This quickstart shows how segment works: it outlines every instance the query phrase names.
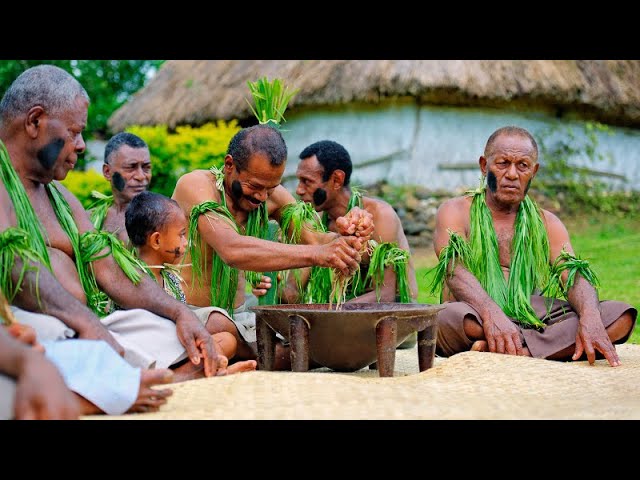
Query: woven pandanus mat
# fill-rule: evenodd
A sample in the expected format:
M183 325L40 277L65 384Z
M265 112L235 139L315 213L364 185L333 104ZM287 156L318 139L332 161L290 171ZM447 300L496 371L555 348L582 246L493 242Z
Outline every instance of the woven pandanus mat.
M586 362L559 362L489 353L465 352L446 359L436 359L435 368L418 374L416 349L398 350L396 361L396 377L379 379L376 372L366 369L348 374L340 374L323 369L305 373L259 371L214 378L197 380L171 385L175 393L159 412L118 416L92 416L83 418L102 419L386 419L640 419L640 345L619 345L617 349L623 365L614 369L604 360L598 360L593 367Z

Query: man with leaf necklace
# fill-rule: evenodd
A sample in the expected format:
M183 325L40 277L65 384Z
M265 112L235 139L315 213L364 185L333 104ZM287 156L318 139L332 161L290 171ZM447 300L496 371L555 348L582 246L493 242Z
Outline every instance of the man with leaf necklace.
M396 302L409 303L417 299L417 285L414 268L410 259L409 246L400 221L392 206L381 200L363 196L357 188L349 184L353 167L349 153L343 146L334 141L322 140L309 145L299 154L300 160L296 174L298 181L296 192L301 200L313 206L316 211L323 213L322 222L326 231L337 231L336 220L355 207L363 208L372 214L374 229L370 243L370 252L366 252L360 269L351 281L346 297L348 302ZM337 303L340 298L330 298L333 281L321 278L332 273L329 269L315 267L302 273L298 282L292 282L296 275L290 276L284 295L286 303ZM310 273L311 281L305 285L306 278Z
M106 180L110 182L112 194L108 196L96 191L91 193L95 200L89 209L91 220L97 230L105 230L114 234L122 241L124 245L130 245L125 225L125 214L127 207L135 196L148 189L152 176L152 168L149 148L145 141L136 135L128 132L120 132L112 137L106 144L104 154L103 174Z
M527 194L530 184L538 169L538 148L535 140L527 130L512 126L498 129L489 138L479 163L486 185L466 195L443 202L437 213L434 248L440 260L436 268L431 292L440 294L446 308L438 313L437 355L448 356L467 350L489 351L557 360L579 360L585 356L593 364L597 354L603 356L613 367L621 364L613 344L626 342L635 326L637 311L626 303L610 301L599 302L596 290L597 278L587 262L574 256L567 230L561 221L550 212L540 209ZM559 300L562 295L567 301Z
M4 213L0 217L3 274L1 287L13 305L18 320L34 327L41 340L55 340L73 337L104 340L135 366L164 368L174 366L188 355L191 361L179 366L187 376L203 371L209 377L217 372L217 356L210 336L200 322L186 306L166 295L154 281L142 273L139 264L112 234L96 232L80 202L56 180L64 179L86 147L81 133L85 127L89 102L87 93L77 80L60 68L49 65L39 65L24 72L12 83L0 103L0 168ZM129 310L104 317L105 293ZM25 238L32 255L15 254Z
M287 157L287 147L277 126L283 119L284 110L291 95L279 80L260 79L257 83L250 83L260 124L241 130L231 139L222 169L196 170L181 177L178 181L172 198L178 202L190 219L190 248L185 263L193 265L182 269L183 276L188 286L185 293L189 304L199 307L212 305L224 308L232 314L234 320L221 319L216 331L227 331L235 335L238 341L237 359L256 359L255 314L248 309L256 303L254 296L245 296L245 275L239 272L268 272L316 265L337 268L347 274L357 269L360 258L358 254L362 240L354 236L327 235L303 227L300 240L303 245L290 245L265 240L269 219L280 223L283 207L295 203L293 196L280 184ZM276 351L276 368L283 369L288 367L288 352L279 344ZM369 223L363 222L360 232L365 236L371 232L370 218ZM252 274L254 283L268 278Z

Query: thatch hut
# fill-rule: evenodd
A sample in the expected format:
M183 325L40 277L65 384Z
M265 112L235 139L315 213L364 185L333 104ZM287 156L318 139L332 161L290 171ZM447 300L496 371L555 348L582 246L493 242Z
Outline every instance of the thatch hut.
M114 133L134 124L199 125L211 120L236 118L246 123L251 121L247 83L261 77L280 78L300 91L289 105L286 137L290 151L287 173L295 171L297 154L308 144L326 137L345 144L357 166L353 178L365 181L386 178L390 181L420 183L436 187L450 187L475 183L477 171L462 168L476 162L489 135L495 128L507 124L518 124L534 130L561 120L568 123L595 120L621 128L618 140L607 142L615 161L608 169L622 175L630 162L638 161L640 145L640 61L608 60L597 61L523 60L363 60L179 60L166 62L147 86L135 95L110 118L109 125ZM640 184L637 167L629 179L636 185Z

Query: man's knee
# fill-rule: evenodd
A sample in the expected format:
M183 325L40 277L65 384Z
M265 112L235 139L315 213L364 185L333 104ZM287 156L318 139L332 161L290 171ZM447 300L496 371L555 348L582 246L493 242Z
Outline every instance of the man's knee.
M234 324L228 317L223 314L215 311L211 312L205 325L205 327L210 334L214 334L221 333L225 332L233 334L235 337L237 334L237 330Z
M444 308L437 313L438 329L436 348L436 354L444 357L448 357L461 352L469 350L475 340L482 339L484 335L481 324L475 318L475 314L469 306L461 302L453 302L443 304Z
M238 341L235 335L229 332L218 332L213 338L222 354L228 357L229 361L235 356L237 349Z
M613 342L626 341L631 334L633 328L635 324L634 318L630 311L627 311L616 320L606 329L611 341Z
M473 316L466 315L463 321L463 325L464 331L467 337L473 340L477 340L484 339L484 332L483 328Z

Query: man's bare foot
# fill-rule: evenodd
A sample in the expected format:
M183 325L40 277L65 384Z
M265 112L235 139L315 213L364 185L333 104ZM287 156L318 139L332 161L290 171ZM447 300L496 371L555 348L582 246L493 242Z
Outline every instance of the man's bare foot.
M488 352L489 351L488 344L486 340L476 340L472 345L470 349L470 351L484 352Z
M218 355L220 368L216 374L216 376L222 376L249 371L254 371L257 367L257 362L254 360L241 361L233 363L232 365L228 365L228 360L226 356Z
M174 372L173 383L177 383L195 379L205 377L204 372L204 365L202 361L198 365L194 365L189 359L183 364L171 370Z
M255 371L257 367L257 362L254 360L248 360L246 361L240 361L235 363L231 365L227 368L227 374L243 373L241 372Z
M489 352L488 344L486 340L477 340L471 345L470 351ZM529 350L526 346L522 346L522 356L526 356L531 357L531 354Z
M136 400L131 408L126 413L153 412L158 411L161 406L167 403L167 399L174 392L170 389L155 389L151 386L172 383L174 378L173 372L168 369L154 369L152 370L143 370L141 376L140 386Z
M228 374L228 359L225 355L218 354L218 369L215 375L216 376L224 376Z

